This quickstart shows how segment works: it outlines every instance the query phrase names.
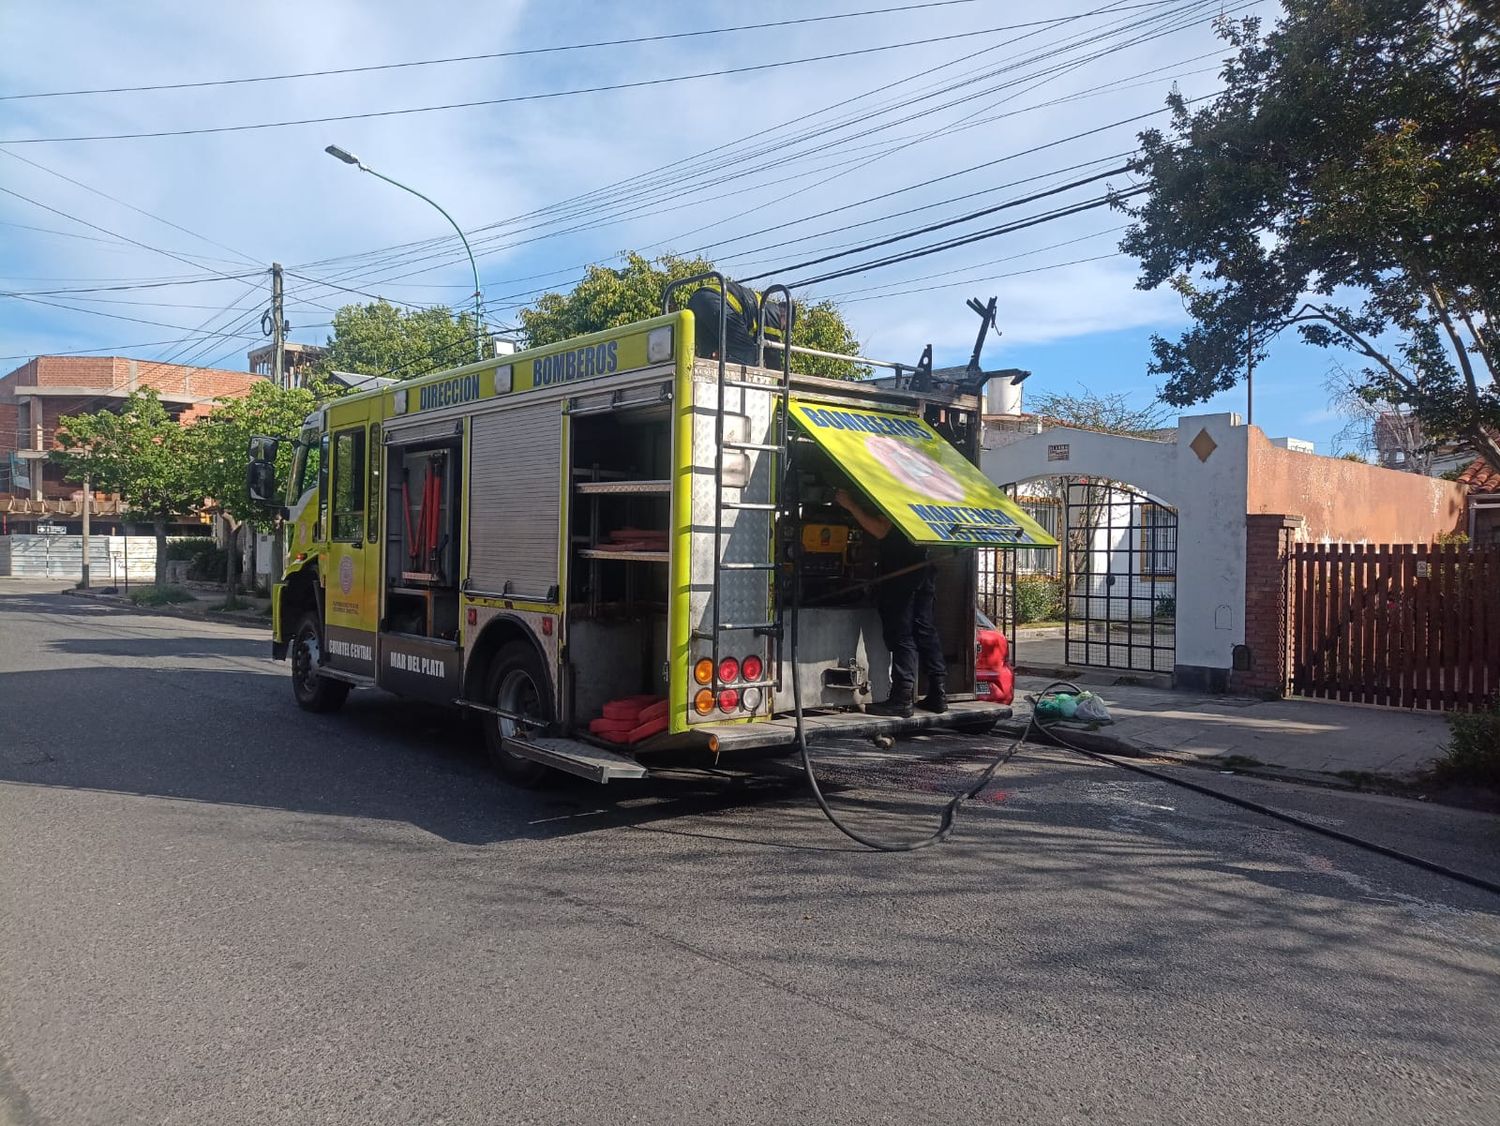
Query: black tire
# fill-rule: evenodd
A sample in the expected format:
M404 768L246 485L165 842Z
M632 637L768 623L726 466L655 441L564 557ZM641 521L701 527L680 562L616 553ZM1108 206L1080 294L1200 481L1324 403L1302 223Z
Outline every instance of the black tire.
M549 680L533 647L525 641L512 641L501 648L491 663L486 678L484 701L494 707L513 712L550 724L554 718ZM507 782L525 788L539 787L555 779L555 772L539 763L515 755L503 747L505 737L539 731L536 727L485 713L484 728L486 748L493 767Z
M322 633L317 615L310 610L301 617L293 635L289 655L294 696L299 706L305 710L318 713L329 713L338 710L344 703L352 687L349 683L320 675L319 662L322 650Z

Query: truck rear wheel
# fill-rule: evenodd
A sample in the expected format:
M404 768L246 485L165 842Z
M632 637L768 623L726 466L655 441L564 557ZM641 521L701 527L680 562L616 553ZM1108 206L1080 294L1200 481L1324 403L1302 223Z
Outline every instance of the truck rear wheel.
M512 641L501 648L494 658L487 675L485 701L497 709L527 718L543 725L552 722L553 712L547 678L534 649L524 641ZM542 730L534 723L526 723L510 718L488 714L484 721L486 747L493 767L507 782L527 788L540 786L553 777L553 772L541 764L514 754L504 747L504 740Z
M343 704L351 688L351 684L321 675L322 635L317 615L310 611L300 619L293 637L290 654L294 696L299 706L308 711L326 713L338 710Z

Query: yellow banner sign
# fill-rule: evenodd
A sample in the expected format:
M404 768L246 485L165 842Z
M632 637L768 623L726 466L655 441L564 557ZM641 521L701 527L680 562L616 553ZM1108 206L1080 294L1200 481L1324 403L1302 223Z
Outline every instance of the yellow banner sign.
M793 400L790 413L800 428L832 458L853 482L908 539L917 544L962 546L1053 547L1057 542L921 418L903 415Z

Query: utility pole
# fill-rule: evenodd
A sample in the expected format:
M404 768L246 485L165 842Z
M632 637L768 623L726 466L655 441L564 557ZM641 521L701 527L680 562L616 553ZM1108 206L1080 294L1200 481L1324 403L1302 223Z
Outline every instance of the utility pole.
M90 477L85 473L83 480L81 532L81 545L82 555L80 588L85 590L90 588L90 531L91 485Z
M283 301L283 269L280 263L273 262L271 270L272 276L272 296L271 307L273 354L273 382L278 389L284 389L287 384L284 364L285 324Z
M271 315L273 322L273 379L277 389L286 389L289 383L285 367L285 337L286 321L284 315L283 269L279 262L272 262L272 302ZM277 516L274 523L270 581L273 585L282 578L282 556L284 541L284 527L281 517ZM258 550L258 534L251 525L249 534L251 545L251 565L252 585Z

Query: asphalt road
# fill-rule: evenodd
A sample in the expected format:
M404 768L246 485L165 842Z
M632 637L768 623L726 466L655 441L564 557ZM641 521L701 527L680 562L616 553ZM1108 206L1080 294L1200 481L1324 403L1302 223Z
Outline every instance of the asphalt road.
M11 1126L144 1123L1098 1123L1476 1123L1500 1122L1500 899L1158 782L1028 748L943 848L883 856L847 848L792 780L679 777L622 787L511 791L490 777L474 737L441 714L364 692L334 717L301 714L262 637L239 627L123 613L0 579L0 1120ZM922 827L983 748L966 744L944 758L839 760L840 801L868 825Z

